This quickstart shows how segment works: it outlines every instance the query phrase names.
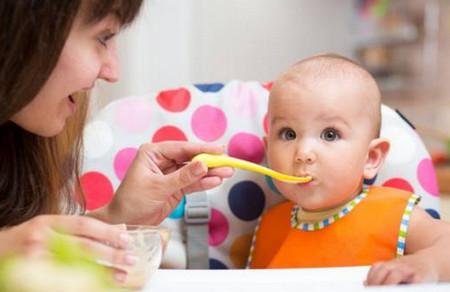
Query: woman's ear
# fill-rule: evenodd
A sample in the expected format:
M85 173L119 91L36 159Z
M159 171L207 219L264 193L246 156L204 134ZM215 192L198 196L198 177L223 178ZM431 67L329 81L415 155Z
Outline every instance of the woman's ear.
M368 152L365 165L364 167L363 176L366 179L371 179L375 177L378 172L381 168L389 151L390 145L389 140L382 138L376 138L371 141L368 148Z

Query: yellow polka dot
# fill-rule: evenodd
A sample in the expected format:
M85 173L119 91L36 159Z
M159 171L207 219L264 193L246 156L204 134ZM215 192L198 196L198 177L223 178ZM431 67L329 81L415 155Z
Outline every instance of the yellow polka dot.
M232 244L230 250L230 259L234 266L234 268L245 268L252 240L252 234L245 234L241 236L236 238Z

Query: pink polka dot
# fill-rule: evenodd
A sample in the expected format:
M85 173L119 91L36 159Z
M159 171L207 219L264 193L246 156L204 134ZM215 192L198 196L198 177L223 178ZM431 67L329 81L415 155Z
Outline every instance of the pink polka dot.
M191 99L191 94L187 89L183 88L178 88L180 89L161 91L157 97L157 101L161 107L171 112L182 112L187 108L190 103Z
M99 172L94 171L88 172L82 175L80 180L82 189L84 193L85 197L86 207L87 210L93 210L101 207L105 205L110 202L113 196L113 187L110 181L106 176Z
M258 109L262 101L261 92L261 88L256 87L251 87L245 84L240 83L235 86L231 87L226 93L223 99L230 104L233 114L242 117L255 117L258 113Z
M119 151L116 155L114 159L114 170L116 175L119 180L121 180L124 178L126 173L128 169L135 157L137 152L137 148L133 148L129 147L131 148L125 148Z
M263 121L263 125L264 131L267 135L268 133L269 128L268 119L268 114L267 112L264 116Z
M152 141L152 142L171 141L187 141L187 140L186 136L182 130L177 127L173 126L165 126L158 129L153 136Z
M255 135L247 133L236 133L230 140L228 147L228 151L229 155L238 158L242 159L256 163L261 163L264 157L264 147L263 143L261 139Z
M219 245L225 240L229 233L229 223L227 219L222 212L212 207L211 212L211 219L209 223L209 245L213 246L217 246Z
M194 134L200 139L207 142L211 142L216 140L220 138L224 133L226 129L227 125L227 120L225 115L223 111L219 108L207 105L205 105L198 108L193 114L191 122L192 129Z
M413 188L408 181L405 180L401 178L393 178L386 181L382 184L384 185L382 186L395 188L407 191L414 193L414 189Z
M127 131L136 132L144 131L150 126L151 120L151 106L147 100L141 99L132 99L121 102L116 108L115 119L116 123Z
M431 160L427 158L426 158L420 161L417 169L417 173L418 181L425 191L434 196L439 196L438 184L437 183L435 171L433 164Z

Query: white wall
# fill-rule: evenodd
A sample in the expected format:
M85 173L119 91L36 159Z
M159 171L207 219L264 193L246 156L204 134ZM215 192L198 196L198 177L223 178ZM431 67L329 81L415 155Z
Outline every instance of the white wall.
M351 56L352 50L351 26L354 0L168 0L146 0L144 8L136 22L129 29L119 36L119 53L122 68L121 81L113 85L100 83L94 94L98 98L95 103L98 107L113 99L130 95L135 95L190 83L223 82L233 79L267 81L273 79L290 64L303 57L322 52L334 52Z
M351 49L350 26L352 14L352 0L228 0L198 0L193 2L193 12L194 18L192 34L193 39L192 59L196 65L192 67L192 81L203 81L226 80L236 78L241 79L272 80L289 65L301 58L313 54L330 51L347 55L351 55Z

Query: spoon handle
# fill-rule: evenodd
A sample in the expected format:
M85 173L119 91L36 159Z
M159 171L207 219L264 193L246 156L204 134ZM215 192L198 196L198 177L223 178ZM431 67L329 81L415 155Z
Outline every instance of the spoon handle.
M220 155L210 154L203 153L196 156L191 160L195 161L199 160L203 162L209 167L213 167L228 166L242 169L256 172L273 177L274 178L281 181L295 183L305 183L310 181L312 177L298 177L292 176L277 172L268 168L262 166L258 164L224 155Z

